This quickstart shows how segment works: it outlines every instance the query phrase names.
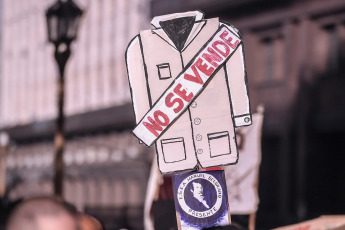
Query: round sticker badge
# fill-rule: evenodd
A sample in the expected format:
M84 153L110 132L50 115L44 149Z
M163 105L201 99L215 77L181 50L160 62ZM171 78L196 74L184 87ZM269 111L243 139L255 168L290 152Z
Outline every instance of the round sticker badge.
M211 217L217 213L221 209L223 197L223 190L221 185L217 179L213 175L206 173L196 173L185 178L180 184L178 188L177 195L177 199L180 206L185 213L195 218L207 218Z

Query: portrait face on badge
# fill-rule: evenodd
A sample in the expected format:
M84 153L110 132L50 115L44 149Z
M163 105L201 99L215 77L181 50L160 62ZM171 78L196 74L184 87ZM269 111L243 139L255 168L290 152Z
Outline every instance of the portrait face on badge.
M186 203L192 210L200 212L202 211L206 211L212 208L216 202L217 198L216 190L212 183L204 179L198 179L189 183L186 188L185 191L184 195Z
M177 211L179 215L177 215L182 227L181 229L190 230L200 229L200 225L204 228L219 225L224 225L229 224L229 210L224 171L220 170L216 171L203 171L186 173L176 174L172 176L175 205Z

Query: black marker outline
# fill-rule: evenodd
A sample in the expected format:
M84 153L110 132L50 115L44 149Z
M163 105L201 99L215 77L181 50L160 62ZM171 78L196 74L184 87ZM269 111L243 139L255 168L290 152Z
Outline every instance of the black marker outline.
M160 80L164 80L172 78L171 72L170 65L169 63L162 63L157 65L156 65L158 69L158 73L159 77ZM167 67L169 71L169 76L167 77L162 77L161 75L161 71L162 69L166 69Z
M162 151L163 159L166 164L179 162L183 161L187 159L186 149L184 139L183 137L176 137L178 138L173 138L163 139L159 140L161 141L161 145ZM183 159L176 161L166 161L166 158L164 153L164 149L163 145L165 145L173 143L180 143L178 142L182 142L183 146L184 154L184 159ZM167 141L169 141L170 139L170 142L164 143L162 142ZM179 139L181 140L176 140Z
M210 158L214 158L225 155L231 155L231 149L230 140L230 136L228 131L221 131L219 132L209 133L207 134L209 147L210 153ZM212 156L211 142L209 141L216 139L225 138L223 137L227 137L228 141L229 153L219 154L215 156ZM213 135L218 135L220 136L210 137Z

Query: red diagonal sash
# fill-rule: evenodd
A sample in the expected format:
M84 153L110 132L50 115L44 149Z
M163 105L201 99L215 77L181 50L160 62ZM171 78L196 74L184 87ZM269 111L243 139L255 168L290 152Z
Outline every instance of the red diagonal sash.
M136 136L147 145L151 146L168 128L189 106L193 99L201 93L207 83L212 79L215 74L222 66L229 59L241 42L240 38L236 36L233 32L223 25L216 32L210 39L201 49L176 78L173 82L159 98L141 120L133 131L134 135Z

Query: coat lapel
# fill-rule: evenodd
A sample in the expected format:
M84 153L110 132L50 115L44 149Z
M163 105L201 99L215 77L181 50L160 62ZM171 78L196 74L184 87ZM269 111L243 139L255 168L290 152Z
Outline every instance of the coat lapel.
M193 40L199 33L206 23L206 22L203 18L203 13L202 13L198 11L191 11L189 12L181 13L165 15L156 17L151 21L151 25L155 28L152 29L152 33L156 34L158 36L174 48L180 52L179 50L174 43L160 26L160 22L162 21L166 21L178 18L187 17L195 17L195 21L188 37L182 49L181 50L182 53L184 50Z

